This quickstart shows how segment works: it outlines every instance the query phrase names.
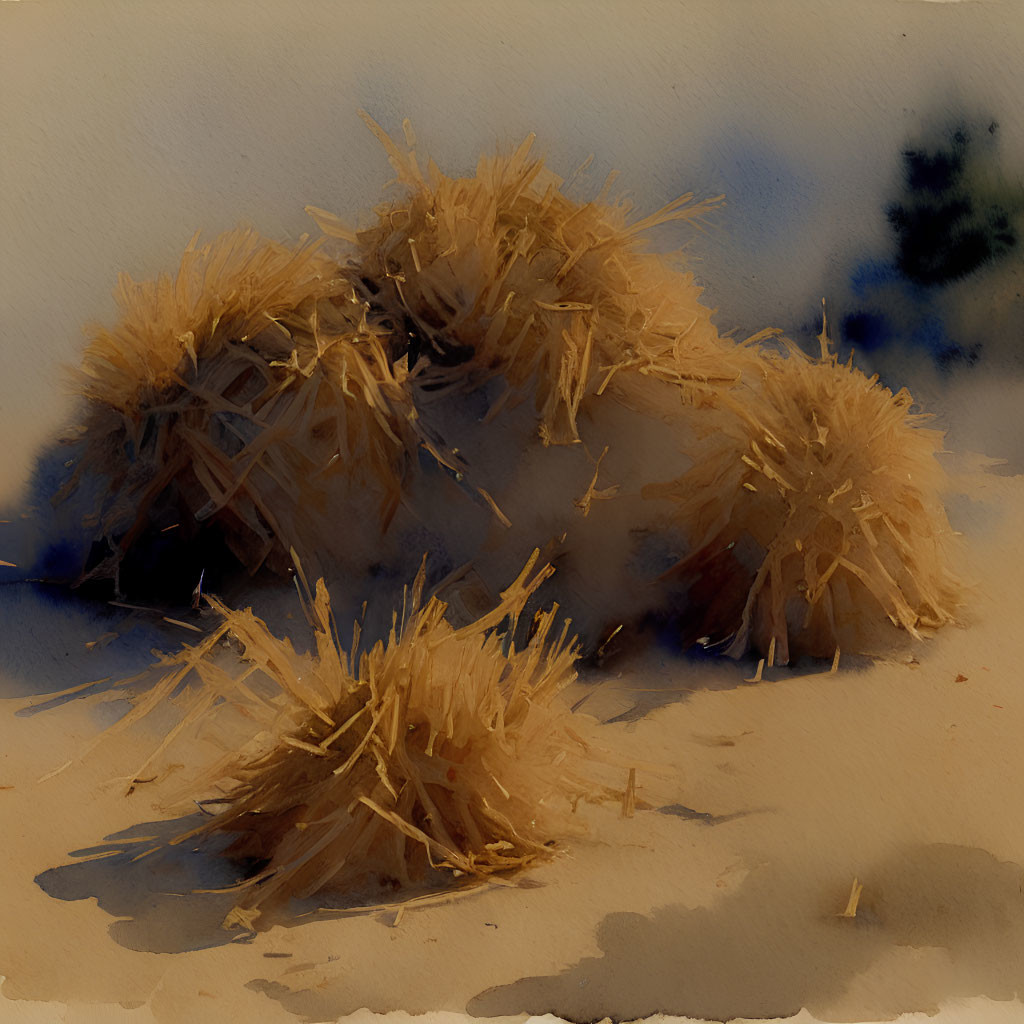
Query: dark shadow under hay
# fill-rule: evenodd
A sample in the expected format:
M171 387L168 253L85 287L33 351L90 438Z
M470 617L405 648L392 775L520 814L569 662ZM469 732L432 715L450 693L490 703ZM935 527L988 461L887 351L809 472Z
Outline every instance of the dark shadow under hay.
M232 904L232 895L196 894L195 889L222 888L238 880L239 868L217 854L211 847L169 846L168 841L201 818L199 814L168 821L146 822L110 836L100 846L74 851L70 855L82 859L41 872L34 881L51 897L70 901L95 898L101 909L119 919L110 925L110 936L123 947L145 952L181 953L221 945L238 938L221 928L221 922ZM139 860L134 858L157 842L162 844L158 852Z
M7 639L0 647L0 700L53 695L87 681L108 678L115 680L136 675L152 663L152 647L179 643L185 630L163 623L159 615L145 615L99 602L84 602L62 587L18 580L0 587L0 616Z
M174 838L200 825L207 816L199 813L171 819L147 822L110 835L100 845L70 852L70 857L78 859L40 873L34 880L49 897L69 901L94 898L101 909L116 919L110 926L111 937L124 948L151 953L184 953L231 943L252 941L254 933L244 927L224 928L224 921L237 900L237 891L225 891L261 869L263 862L226 857L223 850L229 843L225 837L206 837L199 843L172 845ZM288 905L266 914L264 924L288 927L330 917L375 914L385 927L394 923L395 914L422 904L464 897L489 888L479 884L460 885L439 872L416 887L397 892L389 886L368 886L344 893L324 891L315 898L291 901ZM519 884L529 887L539 884L526 879Z

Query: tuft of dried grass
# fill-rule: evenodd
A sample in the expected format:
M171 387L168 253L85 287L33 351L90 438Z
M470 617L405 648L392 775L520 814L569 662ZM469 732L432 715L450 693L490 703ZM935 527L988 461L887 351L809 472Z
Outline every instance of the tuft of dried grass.
M694 631L728 643L727 653L737 657L751 647L780 663L787 663L793 649L831 658L838 650L867 652L888 623L920 638L920 630L954 622L961 585L950 568L954 537L941 500L947 478L937 459L944 435L921 425L929 417L910 412L914 400L905 389L895 395L829 351L826 323L820 336L821 358L810 358L790 343L777 352L765 351L761 380L724 396L692 469L674 483L647 488L646 495L674 497L678 519L689 536L689 555L672 571L690 582L690 606L703 618Z
M421 569L386 640L360 652L360 626L355 626L349 654L341 648L323 581L309 597L310 620L315 625L315 650L299 654L287 639L278 639L250 610L236 611L208 598L223 622L200 646L163 659L164 677L131 714L141 716L179 690L194 671L203 683L189 699L179 729L210 718L225 701L242 704L261 730L255 740L226 759L213 772L210 785L221 793L202 804L217 811L199 828L175 839L175 844L213 835L235 836L227 855L264 862L265 867L239 884L240 902L229 920L253 921L262 908L328 890L348 892L365 885L406 886L440 871L472 881L495 879L553 855L553 841L571 831L579 799L623 800L623 794L595 784L584 763L597 755L583 735L589 720L573 714L557 697L575 678L576 644L566 621L556 633L558 606L535 615L530 642L518 649L513 641L516 619L552 568L536 569L536 552L493 610L463 628L453 628L445 618L446 605L435 597L423 602L424 573ZM235 669L225 669L213 648L228 635L241 655ZM273 684L270 696L255 685L258 677ZM177 737L172 732L147 765Z
M305 237L295 246L278 244L241 228L200 246L196 235L186 249L176 274L139 283L121 274L116 294L122 317L115 327L95 329L74 382L88 402L81 434L85 445L77 474L58 499L74 488L82 471L99 472L109 480L110 497L98 512L98 539L105 540L110 553L88 576L116 578L124 554L151 524L155 510L182 526L185 540L210 520L220 524L237 558L252 572L269 559L283 568L290 547L310 555L324 534L325 488L329 481L345 478L373 485L385 521L396 506L406 456L415 443L415 414L402 371L388 359L388 332L373 323L339 266Z
M645 374L684 385L734 382L750 360L749 350L719 336L692 273L678 267L678 258L643 252L643 233L671 221L697 224L720 204L721 198L699 201L685 194L648 217L632 218L629 200L608 198L614 175L594 201L580 204L562 192L563 181L531 154L532 134L510 156L482 157L473 178L448 177L431 161L422 170L407 121L405 150L366 115L363 116L386 150L405 195L376 209L377 225L356 233L327 211L307 208L325 234L356 245L354 276L361 280L366 299L402 326L402 338L410 338L410 363L426 357L421 377L435 389L472 389L495 377L504 377L508 390L494 402L495 413L508 399L534 394L545 444L579 441L579 414L584 401Z

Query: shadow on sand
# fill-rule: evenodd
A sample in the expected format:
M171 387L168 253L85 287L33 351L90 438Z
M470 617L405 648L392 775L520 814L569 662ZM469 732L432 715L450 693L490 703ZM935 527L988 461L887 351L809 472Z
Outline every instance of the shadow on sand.
M34 880L49 896L68 901L95 898L100 908L118 919L109 927L112 938L124 947L138 951L176 953L207 948L239 940L240 934L221 928L221 924L234 903L235 895L195 891L228 887L238 881L242 873L229 860L215 855L208 844L198 848L194 842L169 847L169 841L197 826L204 819L198 814L182 818L142 824L110 836L102 845L71 852L80 860L42 872Z
M195 839L171 846L172 841L208 820L200 813L187 816L137 825L110 836L100 845L70 852L75 861L44 871L34 881L52 898L71 901L93 898L104 911L117 919L110 927L111 938L126 948L150 953L180 953L253 940L254 931L224 926L225 918L237 903L239 892L227 891L263 865L223 855L233 837ZM397 899L394 890L371 886L342 894L321 893L307 900L292 900L287 907L262 911L261 926L297 926L314 918L374 914L387 926L393 924L397 908L433 899L467 895L486 887L453 885L449 877L440 873Z
M862 878L865 890L855 918L839 917L848 896L849 880L824 879L793 865L771 864L754 869L734 894L707 908L660 907L650 916L622 912L606 916L596 935L603 955L582 960L558 975L528 978L483 992L470 1001L466 1010L477 1016L550 1013L578 1023L600 1019L631 1020L659 1013L725 1021L737 1017L791 1017L803 1008L828 1015L854 979L883 954L898 948L938 947L949 952L942 969L915 980L912 969L899 983L871 993L870 1005L842 1004L841 1019L891 1018L908 1011L932 1011L947 998L979 996L1009 1000L1024 987L1024 870L1018 864L1001 862L982 849L937 844L917 846L876 865Z

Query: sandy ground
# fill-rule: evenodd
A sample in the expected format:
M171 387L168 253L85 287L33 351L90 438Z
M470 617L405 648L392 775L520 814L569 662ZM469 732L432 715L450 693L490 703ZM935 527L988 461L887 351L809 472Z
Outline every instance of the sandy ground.
M132 862L127 840L173 834L149 788L126 800L122 783L160 735L159 721L77 756L125 707L79 700L30 716L26 702L94 678L130 676L183 637L144 619L100 650L84 646L127 620L14 582L0 587L0 832L4 845L0 918L0 1021L116 1024L332 1021L345 1014L453 1024L468 1014L521 1021L531 1014L583 1020L665 1014L720 1018L782 1016L798 1021L922 1020L941 1006L943 1022L1024 1019L1024 854L1021 638L1023 476L1000 475L962 458L952 517L969 540L969 573L977 582L964 625L886 660L770 671L752 686L752 664L686 661L651 651L581 681L572 697L607 723L609 743L671 766L655 809L624 820L612 808L589 814L589 833L512 889L486 890L402 913L306 918L248 939L220 929L225 899L192 892L228 880L211 856L185 849L176 857ZM311 229L304 203L350 212L371 207L390 171L355 113L363 105L395 130L407 114L442 165L470 169L480 149L537 131L540 145L566 173L595 151L594 182L616 167L649 209L685 190L730 196L720 227L699 242L721 328L811 323L851 259L883 244L896 155L928 112L956 102L999 120L1010 167L1024 155L1019 74L1024 19L1003 4L871 3L707 4L599 4L599 15L582 19L575 4L551 5L540 29L528 3L497 19L472 4L277 5L139 6L95 3L2 3L0 122L12 156L0 162L6 229L0 247L4 372L0 377L0 505L15 508L36 452L69 414L59 368L75 360L82 322L114 317L109 291L119 268L143 277L172 265L197 226L211 234L245 220L282 239ZM951 447L1021 461L1020 384L979 375L947 399ZM856 880L864 887L855 918L840 917ZM979 325L992 330L985 292Z
M576 683L585 710L605 721L608 744L673 766L658 809L624 819L612 809L590 812L588 836L570 843L560 858L524 876L520 888L481 890L438 905L347 917L308 917L248 939L220 929L225 899L191 891L220 881L214 859L201 851L131 862L132 851L86 860L73 851L116 850L119 838L170 833L156 806L160 793L141 790L128 800L120 783L156 739L159 723L121 735L79 759L78 754L119 708L80 700L30 716L16 714L32 695L54 691L92 664L97 676L124 669L122 646L144 662L146 638L136 634L84 656L91 614L41 597L24 586L4 587L5 619L25 657L1 682L0 831L6 839L5 898L0 936L1 1020L50 1019L40 1005L74 1004L73 1022L96 1003L107 1021L327 1021L360 1010L450 1011L497 1018L550 1013L573 1020L632 1019L660 1012L711 1019L794 1015L803 1009L830 1022L887 1019L968 999L1012 1000L1024 986L1024 824L1019 813L1024 775L1018 613L1024 594L1018 526L1024 506L1024 479L975 469L962 472L952 512L969 535L971 571L979 582L966 623L884 661L842 664L838 672L774 669L758 685L744 683L750 665L685 661L652 651ZM855 878L864 886L855 918L841 918ZM51 779L37 781L71 757L73 764Z

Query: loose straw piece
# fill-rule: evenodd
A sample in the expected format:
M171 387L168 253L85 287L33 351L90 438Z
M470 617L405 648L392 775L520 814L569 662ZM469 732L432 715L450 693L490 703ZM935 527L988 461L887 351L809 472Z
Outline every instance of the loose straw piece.
M863 885L855 878L853 881L847 904L844 910L836 916L844 918L855 918L863 889Z
M627 781L622 803L622 817L627 818L631 818L634 816L636 807L636 768L630 768L628 772Z

